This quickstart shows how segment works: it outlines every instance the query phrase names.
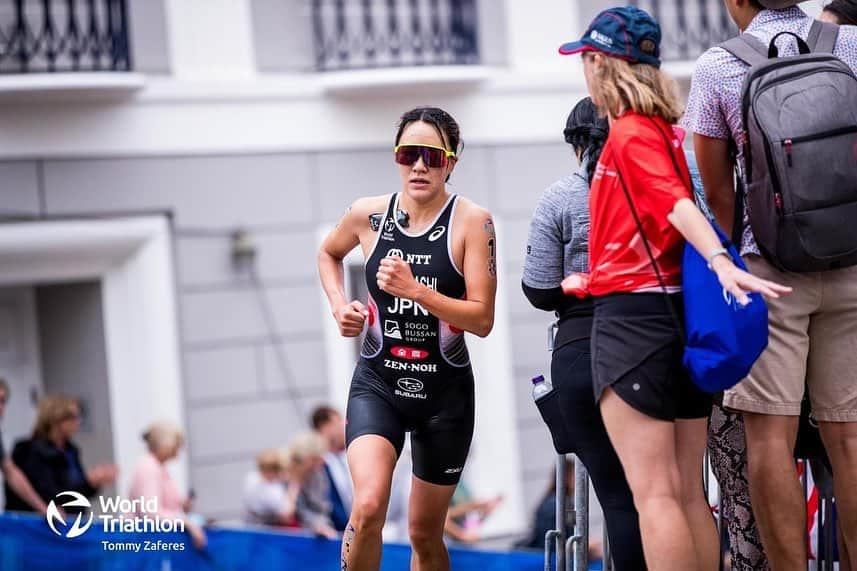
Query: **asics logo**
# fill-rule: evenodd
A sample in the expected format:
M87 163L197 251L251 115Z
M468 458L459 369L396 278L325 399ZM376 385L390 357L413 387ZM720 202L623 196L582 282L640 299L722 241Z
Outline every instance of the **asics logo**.
M433 242L440 238L445 233L446 227L436 227L431 233L428 238L429 242Z

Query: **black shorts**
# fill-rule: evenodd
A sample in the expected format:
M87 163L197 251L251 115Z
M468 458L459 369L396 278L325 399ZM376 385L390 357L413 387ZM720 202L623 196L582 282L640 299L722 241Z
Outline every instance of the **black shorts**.
M683 343L668 307L666 297L661 293L634 293L604 296L595 299L595 317L593 325L592 346L593 383L596 400L600 400L604 390L609 386L627 404L650 417L665 420L707 418L710 414L714 397L700 389L693 383L682 363ZM678 293L668 296L679 320L683 320L683 294Z
M471 369L467 366L459 376L443 380L442 386L425 387L425 400L398 396L395 383L386 381L365 361L361 359L355 369L349 393L346 415L346 441L349 446L358 437L369 434L381 436L391 442L398 456L403 451L405 432L410 432L414 475L427 482L440 485L458 484L468 453L473 434L475 413L474 382Z

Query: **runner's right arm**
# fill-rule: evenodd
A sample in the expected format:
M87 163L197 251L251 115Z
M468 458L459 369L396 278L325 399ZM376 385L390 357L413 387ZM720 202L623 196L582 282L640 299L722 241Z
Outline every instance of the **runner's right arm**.
M379 198L382 208L384 197L360 198L350 206L337 225L324 240L318 254L317 260L320 279L333 315L339 326L341 335L345 337L358 337L362 331L365 318L368 314L365 306L357 300L349 301L346 295L344 284L344 272L343 261L349 252L360 244L360 235L369 229L369 215L378 210Z

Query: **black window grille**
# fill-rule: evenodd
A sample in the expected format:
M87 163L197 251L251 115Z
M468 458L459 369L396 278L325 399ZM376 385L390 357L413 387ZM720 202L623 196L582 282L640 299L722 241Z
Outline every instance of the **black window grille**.
M316 69L322 71L430 65L463 65L479 63L476 0L312 0L312 10L316 63Z
M663 60L693 60L709 48L739 33L734 25L722 0L631 0L633 4L647 11L660 23L663 36L661 54Z
M75 71L130 71L132 67L129 39L129 28L127 0L0 0L0 73L62 72Z

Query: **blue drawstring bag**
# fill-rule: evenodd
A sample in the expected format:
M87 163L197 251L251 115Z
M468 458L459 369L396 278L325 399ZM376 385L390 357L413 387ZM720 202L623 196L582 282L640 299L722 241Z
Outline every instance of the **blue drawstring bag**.
M685 348L683 362L695 384L705 391L715 393L732 387L746 377L753 365L766 347L768 342L768 312L763 297L757 293L748 294L752 302L744 307L721 286L716 274L707 268L707 261L689 244L685 244L682 271L685 317ZM716 225L712 224L723 245L729 252L735 265L742 269L746 268L736 248Z

